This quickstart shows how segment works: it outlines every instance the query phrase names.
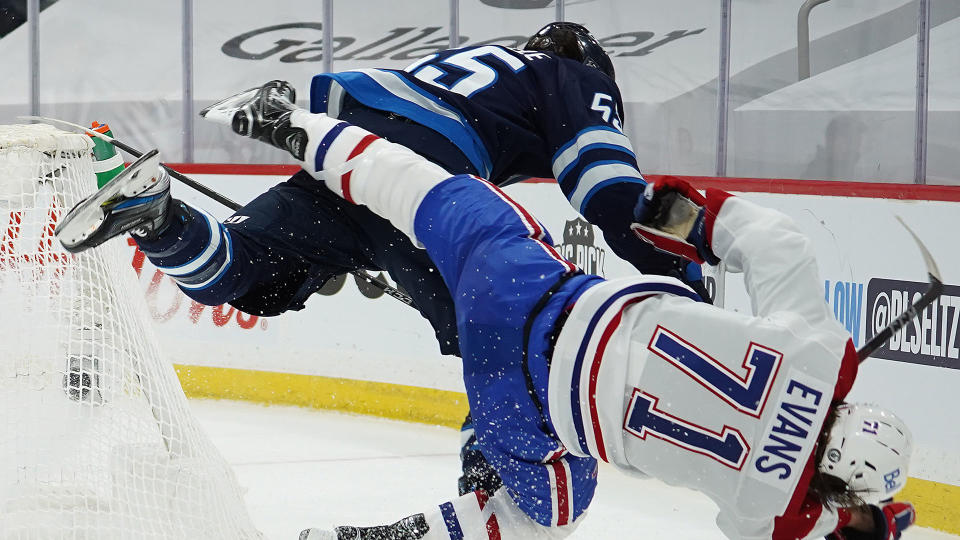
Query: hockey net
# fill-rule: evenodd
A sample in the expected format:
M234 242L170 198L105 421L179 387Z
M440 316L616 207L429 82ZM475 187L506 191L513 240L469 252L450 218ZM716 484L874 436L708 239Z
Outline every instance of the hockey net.
M56 220L81 198L96 188L89 137L41 125L0 126L0 539L81 538L113 539L182 538L260 538L249 518L234 473L194 420L172 365L163 361L150 327L151 323L133 268L123 260L123 243L115 241L75 256L63 250L53 234Z

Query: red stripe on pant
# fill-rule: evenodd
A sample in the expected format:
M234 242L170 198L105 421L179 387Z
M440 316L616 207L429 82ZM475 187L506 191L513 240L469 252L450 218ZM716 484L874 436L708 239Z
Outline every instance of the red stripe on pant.
M568 499L568 481L566 469L562 461L557 461L549 464L553 469L556 481L557 505L557 513L556 526L568 525L570 517L570 502Z
M489 499L489 495L485 492L487 491L481 489L481 490L474 491L474 495L476 496L480 510L484 508L486 504Z
M347 159L352 159L361 153L373 142L379 138L377 135L369 134L362 138L350 153ZM352 203L356 204L350 192L350 180L352 169L343 174L341 178L341 187L343 195L343 198Z
M527 224L531 232L531 237L537 240L541 240L544 236L544 231L537 220L522 206L515 201L498 187L492 183L476 177L473 177L487 183L491 189L497 193L503 199L509 203Z
M492 513L486 524L486 527L488 536L488 540L501 540L499 525L496 516Z
M495 514L491 514L486 523L486 528L488 536L488 540L501 540L499 525ZM474 492L477 499L480 510L482 511L489 499L488 494L483 490L478 490Z
M537 220L522 206L516 202L499 188L490 182L474 176L472 177L480 181L509 205L520 218L529 232L529 237L540 244L543 249L553 258L564 266L566 273L576 272L577 268L574 264L565 259L550 245L542 240L546 235L546 233Z

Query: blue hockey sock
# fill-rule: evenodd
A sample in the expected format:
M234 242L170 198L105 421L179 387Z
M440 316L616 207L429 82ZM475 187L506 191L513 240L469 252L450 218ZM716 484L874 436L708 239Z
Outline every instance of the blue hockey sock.
M183 289L200 293L213 287L228 272L233 258L232 243L229 231L209 214L178 201L173 201L178 207L178 215L160 235L151 239L135 238L139 247L156 267L174 279Z

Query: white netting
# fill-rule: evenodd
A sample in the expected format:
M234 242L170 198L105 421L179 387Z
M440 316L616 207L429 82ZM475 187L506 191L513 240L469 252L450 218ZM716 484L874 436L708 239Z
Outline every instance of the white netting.
M97 186L90 156L92 145L87 136L62 132L46 125L0 126L0 539L162 539L259 538L249 519L233 472L195 422L171 364L162 361L150 325L150 319L132 267L123 257L119 239L75 256L64 251L52 233L58 217Z

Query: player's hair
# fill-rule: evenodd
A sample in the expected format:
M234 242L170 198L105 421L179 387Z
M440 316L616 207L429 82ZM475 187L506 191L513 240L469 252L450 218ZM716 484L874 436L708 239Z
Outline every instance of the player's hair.
M817 467L811 479L808 489L808 493L814 496L826 507L839 508L849 508L866 506L858 491L853 489L843 480L835 476L823 472ZM829 410L826 417L817 442L814 459L814 463L819 464L822 460L832 427L838 419L837 407L843 402L834 402Z
M594 36L582 25L569 22L554 22L544 27L531 37L525 45L524 50L547 52L571 59L595 68L608 75L611 79L615 79L615 73L612 61Z

